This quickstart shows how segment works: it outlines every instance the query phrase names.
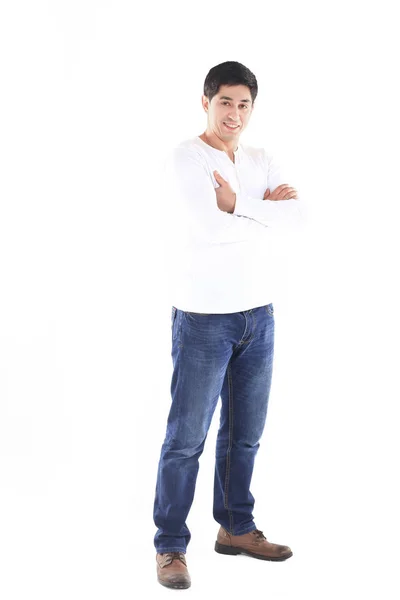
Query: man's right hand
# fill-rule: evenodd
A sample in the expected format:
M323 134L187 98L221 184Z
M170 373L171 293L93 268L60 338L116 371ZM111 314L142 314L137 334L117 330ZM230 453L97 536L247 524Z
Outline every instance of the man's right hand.
M293 188L286 184L280 184L271 195L270 191L268 187L264 195L263 200L280 200L297 199L297 191Z

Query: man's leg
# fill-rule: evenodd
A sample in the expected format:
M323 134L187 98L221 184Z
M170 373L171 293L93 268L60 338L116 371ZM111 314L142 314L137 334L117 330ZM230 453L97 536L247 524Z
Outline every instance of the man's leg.
M199 465L199 458L203 450L206 438L215 408L218 401L226 369L231 356L232 346L224 325L229 321L225 315L190 313L175 309L172 314L172 355L174 368L172 377L171 390L172 402L168 418L166 435L162 447L158 468L154 509L154 522L158 529L154 539L154 544L158 553L186 551L191 535L186 523L186 519L193 501Z
M265 424L272 376L274 344L274 324L273 303L244 312L245 322L242 336L235 348L228 366L221 393L222 402L219 431L217 436L213 515L216 521L232 535L241 535L256 529L253 517L254 498L250 491L250 485L256 455Z

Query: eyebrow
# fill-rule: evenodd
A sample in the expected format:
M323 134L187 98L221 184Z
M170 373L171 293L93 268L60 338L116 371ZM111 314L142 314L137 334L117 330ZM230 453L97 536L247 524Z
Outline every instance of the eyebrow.
M220 96L220 99L234 100L232 98L225 96ZM248 99L244 99L240 100L240 102L250 102L250 100Z

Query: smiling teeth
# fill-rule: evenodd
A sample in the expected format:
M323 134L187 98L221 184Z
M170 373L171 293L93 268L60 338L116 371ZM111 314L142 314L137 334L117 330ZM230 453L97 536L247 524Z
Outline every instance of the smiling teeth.
M235 125L233 126L226 123L224 123L225 125L233 129L238 127L238 125Z

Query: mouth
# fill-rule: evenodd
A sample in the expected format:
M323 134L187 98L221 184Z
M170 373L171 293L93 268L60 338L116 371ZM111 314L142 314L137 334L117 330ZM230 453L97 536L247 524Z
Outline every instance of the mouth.
M233 131L237 130L239 127L239 125L237 125L231 124L234 126L227 125L224 121L223 124L226 130Z

